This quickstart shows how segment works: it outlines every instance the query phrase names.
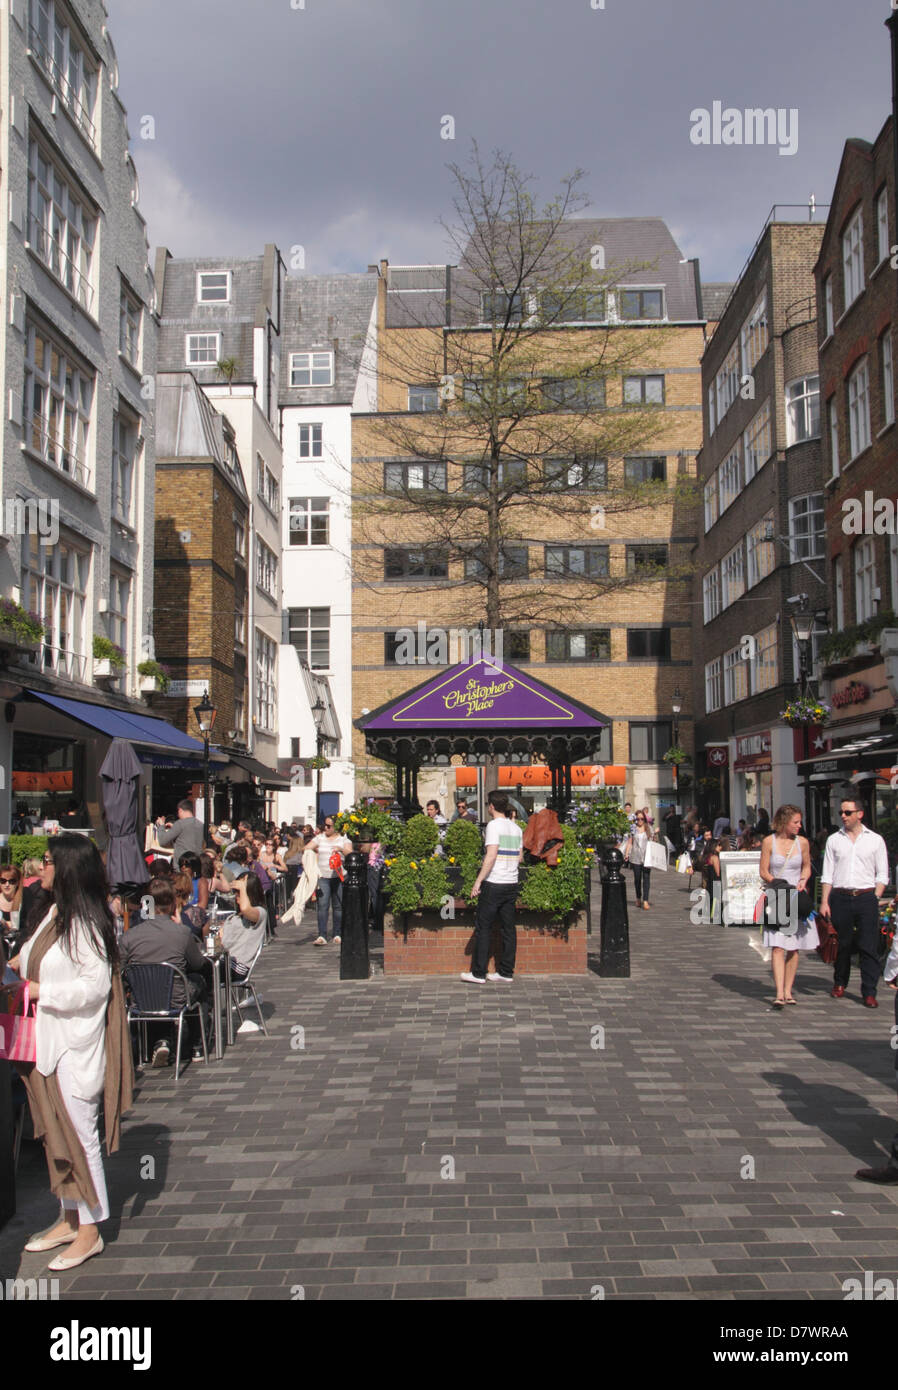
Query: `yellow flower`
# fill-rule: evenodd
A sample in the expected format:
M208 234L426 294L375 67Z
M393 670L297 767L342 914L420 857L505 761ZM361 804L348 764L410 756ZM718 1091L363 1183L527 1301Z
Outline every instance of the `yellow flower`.
M355 815L354 814L349 818L353 821L358 822L359 818Z
M455 864L455 858L450 856L449 859L449 863L451 864Z
M411 860L410 867L413 869L417 869L418 866L416 862L412 861Z
M362 823L367 823L368 819L369 818L366 817L362 818Z

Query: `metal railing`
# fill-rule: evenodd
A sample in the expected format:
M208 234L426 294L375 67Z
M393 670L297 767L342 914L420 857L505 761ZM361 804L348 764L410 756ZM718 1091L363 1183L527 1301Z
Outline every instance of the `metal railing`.
M29 44L35 58L46 73L68 112L93 147L97 147L97 130L83 103L73 90L67 78L47 49L45 42L34 26L29 26Z
M770 224L778 221L787 222L801 222L804 218L779 216L783 213L800 209L806 212L808 223L816 221L818 211L829 210L830 203L817 203L813 195L805 204L774 204L766 218L759 234L743 266L734 282L733 287L719 316L718 322L722 322L749 266L754 258Z
M59 471L75 479L84 488L91 489L91 470L50 427L37 422L33 419L27 424L26 445L41 456L46 462Z
M39 259L78 301L87 312L92 312L94 292L88 278L72 260L39 220L33 214L29 219L29 242Z

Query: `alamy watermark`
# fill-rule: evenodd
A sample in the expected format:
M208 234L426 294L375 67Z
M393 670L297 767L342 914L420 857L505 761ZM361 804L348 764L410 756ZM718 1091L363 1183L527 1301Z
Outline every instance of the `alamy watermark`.
M778 145L780 155L796 155L798 148L798 108L726 108L720 100L714 100L710 111L706 108L695 108L690 113L690 141L695 145Z
M866 490L861 497L845 499L842 504L842 532L847 535L893 535L898 533L898 500L886 497L875 497L871 490Z
M401 628L396 631L395 665L453 665L473 660L483 660L489 665L496 667L501 666L504 650L503 629L429 628L424 621L418 621L416 628Z
M29 535L37 535L42 546L54 546L59 540L59 500L55 498L26 499L20 498L8 498L4 500L3 515L3 533L6 537Z

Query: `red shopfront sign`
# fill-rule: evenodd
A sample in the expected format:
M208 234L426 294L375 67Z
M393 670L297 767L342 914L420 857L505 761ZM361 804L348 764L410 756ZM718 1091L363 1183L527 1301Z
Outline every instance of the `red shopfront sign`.
M745 771L757 769L771 769L771 736L769 730L753 735L737 738L736 758L733 765L735 771Z
M711 747L706 750L706 758L708 766L719 769L727 767L729 763L729 752L728 747Z
M847 685L832 694L832 703L834 707L839 708L854 704L862 703L870 699L872 692L870 687L860 682L852 681Z

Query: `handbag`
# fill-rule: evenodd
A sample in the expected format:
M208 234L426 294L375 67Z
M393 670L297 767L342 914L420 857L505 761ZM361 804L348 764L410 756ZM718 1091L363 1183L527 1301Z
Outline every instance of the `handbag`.
M8 1013L0 1013L0 1060L11 1062L32 1063L36 1062L36 1019L33 1015L29 984L26 980L21 990L11 997ZM20 999L23 1003L22 1015L17 1013L17 1007Z

